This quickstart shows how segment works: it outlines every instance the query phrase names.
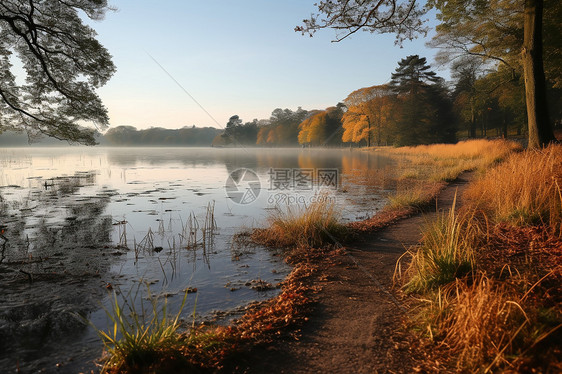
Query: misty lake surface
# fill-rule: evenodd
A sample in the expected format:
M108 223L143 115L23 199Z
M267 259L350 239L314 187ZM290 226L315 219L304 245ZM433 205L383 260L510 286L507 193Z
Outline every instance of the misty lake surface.
M97 328L106 329L111 325L104 308L110 308L114 294L133 300L138 311L147 306L147 287L154 297L166 298L170 314L178 311L186 291L191 289L181 316L187 321L224 320L252 302L270 298L278 292L277 286L290 271L276 250L248 245L237 239L237 235L252 228L267 226L267 216L276 209L303 209L315 200L325 199L336 204L344 222L367 219L384 206L388 192L394 188L385 171L395 166L394 161L376 153L345 149L110 148L67 147L63 148L0 148L0 250L0 369L13 372L18 368L26 371L71 372L97 370L92 361L101 355L102 344L94 329L79 317L89 319Z

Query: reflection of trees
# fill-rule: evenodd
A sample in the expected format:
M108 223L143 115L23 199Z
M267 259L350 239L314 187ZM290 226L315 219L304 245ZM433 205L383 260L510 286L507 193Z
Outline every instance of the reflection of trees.
M393 168L393 161L386 157L368 152L351 152L342 156L341 161L341 175L346 181L358 186L363 186L365 193L374 190L385 190L394 188L395 181L392 171L388 169Z
M4 261L0 265L0 336L0 366L7 369L16 367L16 357L19 357L19 365L22 369L34 367L33 360L48 356L49 347L53 353L70 352L74 348L63 346L84 331L84 325L71 315L75 313L84 314L95 307L102 294L103 289L100 285L100 278L109 268L111 261L106 245L110 242L111 217L102 215L109 200L108 196L83 197L79 195L83 187L95 182L95 174L83 173L40 182L26 197L0 201L0 223L5 226L4 236L8 239Z

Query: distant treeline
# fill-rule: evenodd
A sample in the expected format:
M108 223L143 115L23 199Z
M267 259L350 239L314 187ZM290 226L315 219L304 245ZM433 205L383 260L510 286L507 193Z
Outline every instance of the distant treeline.
M211 127L185 127L178 129L168 129L157 127L142 130L138 130L134 127L130 126L118 126L107 131L100 141L100 145L117 146L210 146L213 140L222 130Z
M210 127L199 128L194 126L190 127L184 127L180 129L168 129L157 127L141 130L131 126L118 126L108 130L105 134L97 133L95 137L100 146L163 146L178 147L201 146L210 146L217 135L221 134L223 130ZM0 134L0 147L28 146L30 143L27 134L24 133L4 132ZM68 146L68 142L46 137L32 140L31 145L36 146Z
M229 119L224 131L213 140L213 145L230 146L250 145L265 146L302 146L391 145L397 146L453 142L460 138L523 136L527 131L523 77L513 71L506 70L500 67L495 71L473 59L458 61L453 70L453 82L447 82L432 71L425 58L417 55L410 55L400 61L388 84L365 87L352 92L340 103L322 110L305 110L299 107L296 112L289 109L275 109L269 119L245 122L236 114ZM548 97L550 116L556 130L562 123L562 83L548 80Z

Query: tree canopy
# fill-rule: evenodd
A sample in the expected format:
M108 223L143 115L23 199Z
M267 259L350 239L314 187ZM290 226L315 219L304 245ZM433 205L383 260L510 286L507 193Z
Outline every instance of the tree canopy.
M87 123L91 123L102 129L108 125L108 114L95 90L106 83L116 70L109 53L97 40L95 31L84 23L80 15L84 14L92 20L101 20L109 9L107 0L51 0L47 1L29 0L1 0L0 8L0 132L7 130L26 131L31 139L42 134L55 138L86 144L95 144L94 129L82 126ZM12 71L20 66L26 75L25 80L17 78Z
M562 6L558 0L429 0L423 2L413 0L327 0L316 3L318 11L295 30L312 36L317 30L328 28L335 29L338 35L335 41L340 41L360 30L378 33L395 33L398 44L407 39L412 39L419 35L426 35L427 31L423 17L431 9L437 9L437 18L441 22L437 27L437 35L433 45L444 47L450 60L462 55L470 54L485 59L503 63L514 71L520 70L524 78L527 119L530 147L539 147L555 140L549 117L547 102L547 89L543 59L547 64L546 72L558 85L561 57L560 25L559 20ZM543 52L543 40L549 48L548 52ZM543 28L549 32L543 37Z
M295 31L312 36L317 30L328 28L336 29L339 33L335 41L340 41L360 30L379 33L395 33L398 44L407 39L412 39L421 33L425 35L428 31L421 17L428 11L424 7L420 8L416 0L325 0L317 3L318 13L303 21L303 25L295 27Z

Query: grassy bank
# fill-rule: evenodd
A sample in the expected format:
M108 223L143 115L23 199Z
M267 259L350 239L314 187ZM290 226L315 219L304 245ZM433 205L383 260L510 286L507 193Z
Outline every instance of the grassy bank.
M435 352L426 365L433 370L457 370L463 372L494 372L498 371L521 372L558 372L562 371L562 268L562 147L554 145L540 151L527 151L511 154L471 184L462 199L462 207L444 214L425 229L423 244L402 258L397 273L407 291L417 293L423 299L415 325L428 339L427 351Z

